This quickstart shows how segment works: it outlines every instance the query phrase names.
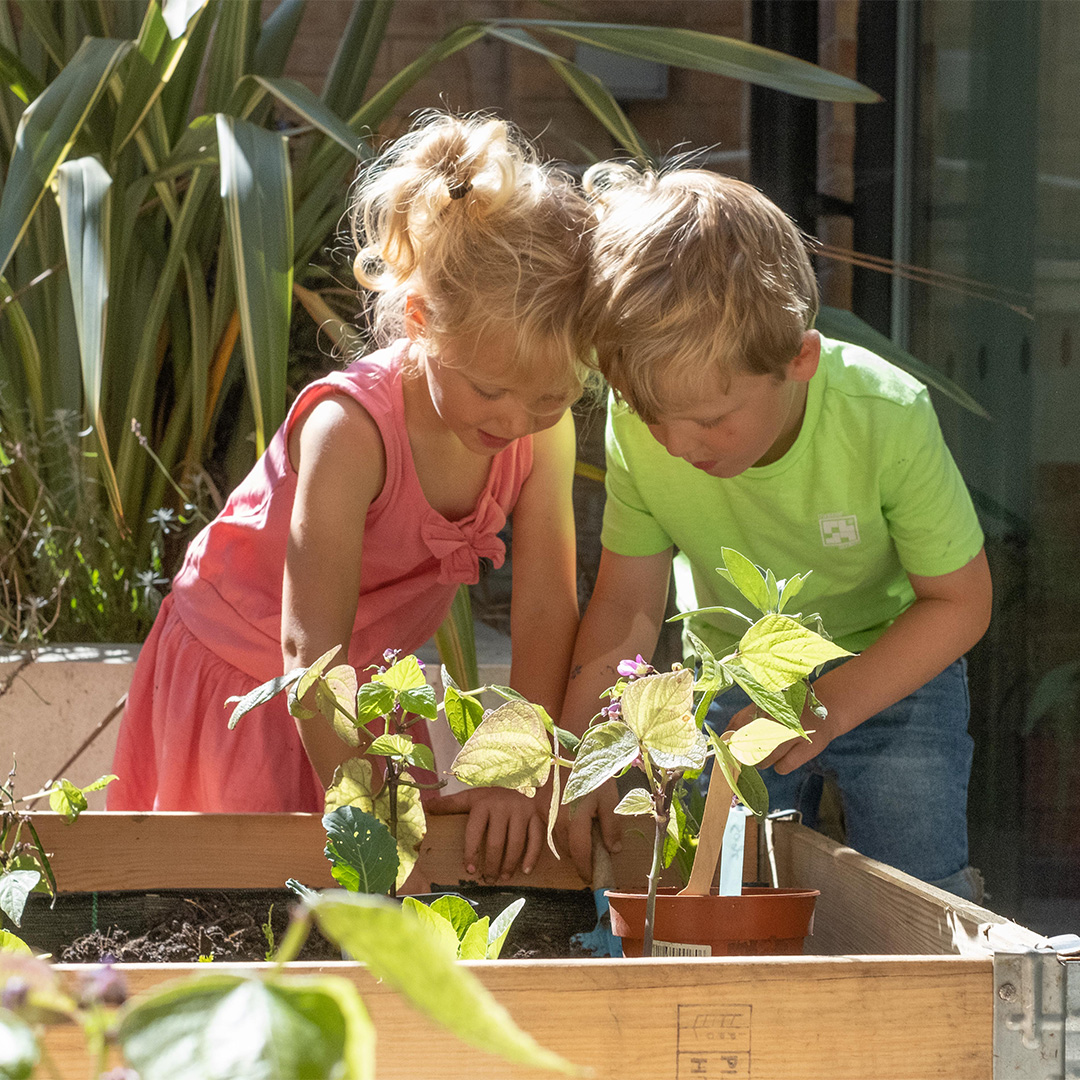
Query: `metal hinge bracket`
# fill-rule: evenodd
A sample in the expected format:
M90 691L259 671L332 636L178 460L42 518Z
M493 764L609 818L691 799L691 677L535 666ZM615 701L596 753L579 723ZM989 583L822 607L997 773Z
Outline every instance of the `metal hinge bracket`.
M1022 951L995 951L994 956L994 1021L993 1026L994 1080L1080 1080L1080 938L1070 935L1047 940L1046 947Z

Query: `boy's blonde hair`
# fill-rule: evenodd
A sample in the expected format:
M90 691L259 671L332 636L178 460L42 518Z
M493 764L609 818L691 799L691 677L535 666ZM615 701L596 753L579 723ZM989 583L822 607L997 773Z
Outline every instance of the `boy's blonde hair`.
M738 373L782 375L785 367L800 351L804 332L812 327L818 308L817 285L803 236L793 222L757 189L740 181L703 170L683 168L662 175L618 163L600 163L585 172L585 189L597 208L599 220L594 236L589 305L599 311L595 341L601 370L618 394L647 422L690 401L715 372L726 378Z
M448 338L474 345L485 336L510 332L517 348L511 364L524 364L538 350L565 363L567 384L580 391L593 364L591 323L582 308L588 275L589 235L595 220L590 206L568 176L539 161L529 146L502 120L481 116L462 117L429 112L358 176L351 208L352 235L358 249L353 270L360 284L378 294L373 307L375 333L382 343L403 335L406 295L413 290L424 300L423 337L437 353Z

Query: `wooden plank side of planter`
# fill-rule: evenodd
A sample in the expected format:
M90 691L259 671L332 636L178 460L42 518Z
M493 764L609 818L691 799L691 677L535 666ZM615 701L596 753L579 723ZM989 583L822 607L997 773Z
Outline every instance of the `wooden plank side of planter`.
M323 852L326 837L318 814L229 814L88 812L71 826L52 813L33 814L33 820L46 850L50 852L58 887L62 892L216 888L280 888L289 877L315 888L336 887ZM467 877L462 861L466 815L430 816L420 857L404 891L428 892L432 884L455 885ZM612 857L616 885L643 889L651 859L651 842L639 830L625 829L623 850ZM502 884L507 887L584 888L569 858L556 859L545 845L533 874L519 873ZM757 874L756 830L749 830L745 864L749 881Z
M992 961L988 958L796 957L784 958L632 961L514 961L468 965L513 1017L541 1043L594 1070L595 1080L692 1080L717 1077L788 1080L992 1080ZM548 1074L509 1065L470 1048L416 1014L395 992L376 982L358 965L334 964L317 967L289 965L298 974L333 971L356 981L378 1031L377 1074L381 1080L531 1080ZM48 1049L64 1077L89 1075L88 1062L72 1029L53 1029L47 1036ZM200 965L126 967L132 989L138 993ZM216 972L267 967L265 965L214 966Z
M1006 941L1016 948L1033 948L1040 936L990 911L927 884L889 866L882 864L803 826L779 821L774 827L776 860L781 884L820 890L813 937L807 939L807 951L824 955L872 953L904 955L990 955L986 929L993 927L997 947L1003 947Z

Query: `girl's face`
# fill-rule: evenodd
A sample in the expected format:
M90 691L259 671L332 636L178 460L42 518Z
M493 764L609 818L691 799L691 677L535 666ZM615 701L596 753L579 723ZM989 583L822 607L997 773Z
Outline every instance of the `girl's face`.
M430 398L439 417L467 448L483 456L492 456L515 440L554 426L580 393L578 386L566 383L565 365L553 355L553 350L541 348L529 352L525 360L512 363L515 341L511 332L487 335L465 350L460 342L447 342L437 353L427 352L423 361Z

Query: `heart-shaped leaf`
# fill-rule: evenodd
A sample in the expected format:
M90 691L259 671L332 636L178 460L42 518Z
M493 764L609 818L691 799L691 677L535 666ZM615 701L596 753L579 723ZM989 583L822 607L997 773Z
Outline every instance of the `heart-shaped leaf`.
M610 779L622 773L639 755L641 750L638 738L625 723L613 720L589 727L582 736L575 761L567 782L562 801L567 804L589 793Z
M452 773L461 781L471 786L499 786L519 790L528 795L547 782L554 756L551 741L541 717L531 704L520 700L510 700L488 715L461 749L451 767Z
M738 646L738 658L750 673L765 689L780 691L809 674L817 666L829 660L851 655L851 653L811 630L789 616L774 614L761 618L744 635Z
M759 717L733 732L728 741L728 745L734 757L743 765L755 765L766 758L778 747L784 743L798 737L790 728L766 717Z
M642 815L652 815L656 811L650 794L645 788L635 788L628 792L620 801L614 809L615 814L631 816Z

